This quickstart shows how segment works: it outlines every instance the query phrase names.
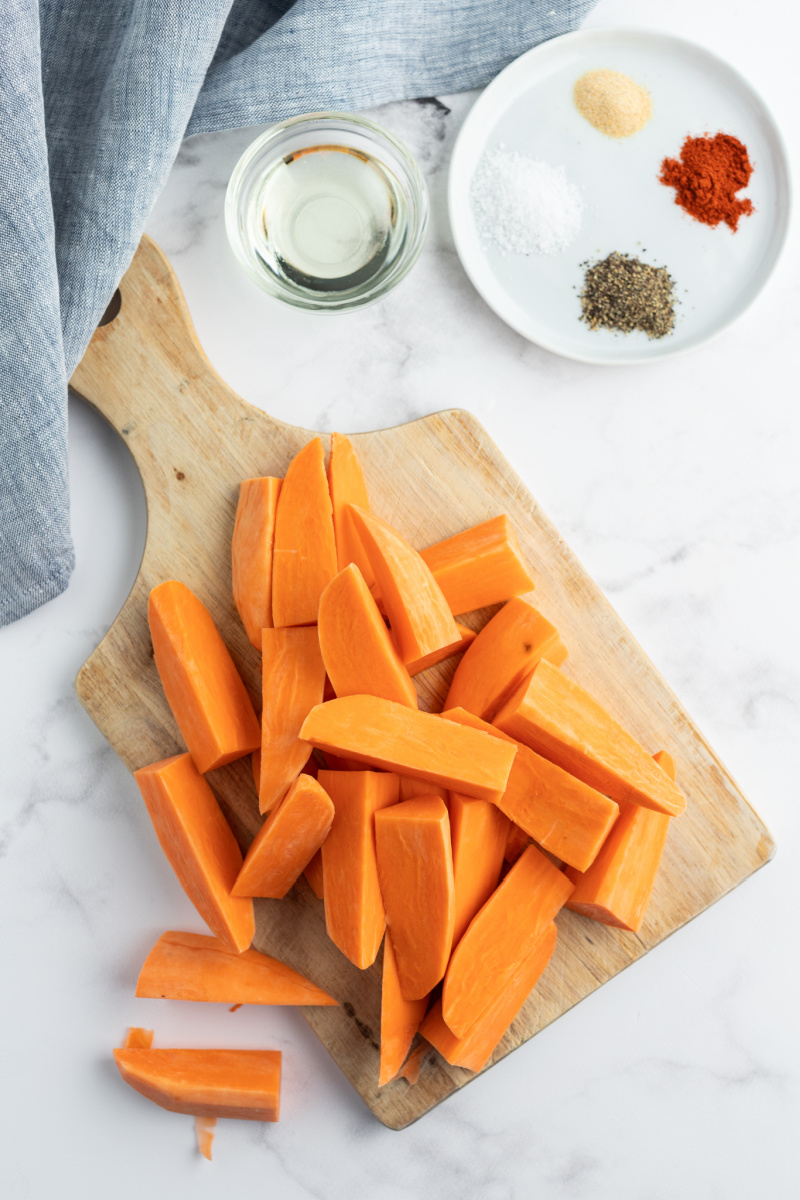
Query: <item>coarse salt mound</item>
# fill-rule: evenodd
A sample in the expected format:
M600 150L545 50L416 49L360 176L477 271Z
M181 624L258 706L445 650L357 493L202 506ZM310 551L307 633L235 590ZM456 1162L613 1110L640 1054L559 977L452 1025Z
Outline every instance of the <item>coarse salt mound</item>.
M650 93L625 74L607 69L598 69L584 73L574 85L573 96L576 106L583 117L597 129L609 136L617 138L627 137L639 131L649 121L652 111Z
M576 186L568 181L564 169L513 151L500 149L485 152L477 166L471 185L471 197L478 234L482 241L494 242L503 252L551 254L564 250L576 237L582 222L583 202Z

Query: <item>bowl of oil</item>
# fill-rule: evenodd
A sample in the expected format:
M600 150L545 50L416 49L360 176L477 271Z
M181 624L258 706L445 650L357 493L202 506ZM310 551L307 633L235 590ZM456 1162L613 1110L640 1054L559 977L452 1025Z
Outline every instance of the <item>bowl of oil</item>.
M315 113L292 118L267 130L249 146L237 164L228 185L225 207L226 230L234 253L251 278L266 292L301 309L345 312L379 300L406 275L419 256L427 230L428 204L426 187L411 153L392 134L363 117L337 113Z

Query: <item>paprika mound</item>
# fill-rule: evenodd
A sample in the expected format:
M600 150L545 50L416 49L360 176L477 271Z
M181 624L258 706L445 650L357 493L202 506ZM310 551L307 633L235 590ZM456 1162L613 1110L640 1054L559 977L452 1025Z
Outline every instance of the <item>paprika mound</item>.
M686 136L679 159L665 158L661 164L660 183L676 189L675 202L695 219L713 227L723 222L735 233L741 216L750 215L755 208L748 198L740 199L735 194L747 186L753 172L747 149L741 141L731 135L720 132L713 136L694 137Z

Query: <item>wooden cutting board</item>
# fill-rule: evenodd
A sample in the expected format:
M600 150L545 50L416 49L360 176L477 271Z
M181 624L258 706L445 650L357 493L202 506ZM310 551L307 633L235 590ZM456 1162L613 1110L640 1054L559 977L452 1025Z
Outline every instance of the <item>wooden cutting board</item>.
M366 476L372 507L420 548L502 512L509 513L537 582L534 602L557 626L571 654L564 669L596 695L651 752L663 748L672 752L689 806L671 828L660 873L644 926L639 935L609 929L565 911L558 917L559 939L551 965L493 1056L503 1057L741 882L774 854L772 838L679 703L479 424L464 411L451 410L402 426L352 437ZM141 567L130 595L107 635L80 671L75 685L83 705L130 770L184 750L155 670L146 617L148 590L167 577L182 579L206 603L255 697L259 692L259 662L240 625L231 597L230 544L240 479L258 475L280 476L311 433L276 420L238 398L215 373L196 340L185 301L166 257L145 237L120 287L121 307L114 319L98 328L71 382L75 390L102 413L124 439L143 477L149 525ZM430 1049L415 1086L400 1080L378 1089L381 959L366 972L352 966L325 935L322 906L301 878L287 899L257 901L256 947L288 961L342 1001L341 1008L303 1009L304 1017L375 1115L388 1127L401 1130L474 1077L470 1071L451 1067ZM243 847L260 825L249 758L213 773L209 778ZM417 677L422 707L436 708L445 693L456 660ZM470 616L478 627L487 613Z

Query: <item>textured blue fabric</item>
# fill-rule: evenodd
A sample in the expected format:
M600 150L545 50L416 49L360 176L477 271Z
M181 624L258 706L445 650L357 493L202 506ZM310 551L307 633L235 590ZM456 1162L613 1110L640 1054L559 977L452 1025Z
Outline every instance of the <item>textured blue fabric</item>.
M0 371L0 625L20 617L64 590L74 563L69 527L66 433L67 382L134 251L149 212L185 135L266 122L302 112L326 109L355 110L391 100L450 93L485 84L511 60L536 43L573 29L596 0L367 0L43 0L0 0Z

